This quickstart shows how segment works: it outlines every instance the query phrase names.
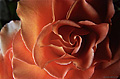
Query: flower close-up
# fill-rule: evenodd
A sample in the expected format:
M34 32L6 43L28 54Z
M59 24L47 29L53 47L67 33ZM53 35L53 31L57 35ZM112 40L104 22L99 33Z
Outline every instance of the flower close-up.
M20 20L13 20L8 23L1 29L0 34L0 79L118 79L120 75L120 38L116 39L115 35L119 36L119 32L112 31L114 26L120 27L120 23L112 19L115 13L114 5L112 0L18 0L16 12Z

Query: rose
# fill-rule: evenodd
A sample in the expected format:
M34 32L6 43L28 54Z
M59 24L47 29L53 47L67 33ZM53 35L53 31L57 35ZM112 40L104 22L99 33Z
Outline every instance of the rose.
M15 23L12 23L8 24L8 26L4 27L1 31L1 48L3 55L2 53L0 62L1 70L1 77L7 79L12 79L12 77L19 79L44 79L42 78L49 79L59 78L72 79L77 79L81 78L83 79L87 79L90 77L93 79L99 78L101 79L108 76L113 76L117 78L119 74L120 70L117 70L116 66L119 67L119 61L118 57L114 56L116 58L112 59L111 58L111 52L109 48L109 44L108 37L106 37L108 30L109 23L111 22L110 20L113 15L114 11L111 0L102 1L98 0L97 1L91 0L55 0L43 0L45 1L40 0L40 2L30 0L28 1L21 0L18 5L17 11L22 23L20 31L19 28L15 31L14 28L18 25L11 25L14 27L12 32L9 26L9 25L13 24ZM100 51L104 48L104 52ZM105 55L101 57L101 53ZM119 54L119 50L118 52L115 54ZM108 71L113 71L113 73ZM85 21L85 20L89 20L90 21ZM20 25L17 26L20 27ZM110 60L112 61L107 61ZM102 68L99 67L101 66ZM44 69L39 69L42 68Z

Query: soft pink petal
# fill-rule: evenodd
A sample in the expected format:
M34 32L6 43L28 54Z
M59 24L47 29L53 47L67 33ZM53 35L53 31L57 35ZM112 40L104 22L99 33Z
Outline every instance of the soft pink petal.
M21 23L20 21L11 21L11 22L7 24L2 28L0 34L1 38L0 42L1 40L1 52L5 55L7 50L12 46L12 42L15 35L18 31L20 29Z
M32 51L33 46L35 42L36 41L39 34L42 28L47 24L52 22L52 0L20 0L20 2L18 2L17 13L21 20L22 26L22 34L26 44L31 51Z

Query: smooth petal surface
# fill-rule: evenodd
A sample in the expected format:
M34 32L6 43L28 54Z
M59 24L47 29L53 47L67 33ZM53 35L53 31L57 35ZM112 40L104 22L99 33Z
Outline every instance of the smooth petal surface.
M36 46L34 50L34 57L35 61L39 67L40 66L42 68L43 68L50 62L63 56L65 53L62 47L58 47L53 45L48 45L50 46L43 46L39 47L41 46Z
M103 78L112 79L110 78L115 79L117 79L120 75L120 69L119 71L120 67L120 60L117 61L109 66L105 68L101 69L96 69L92 77L90 78L93 79L97 79L95 78L100 79L105 79Z
M94 67L90 67L90 68L84 71L80 70L70 70L65 77L65 79L89 79L92 75L94 72Z
M114 12L113 0L102 0L104 1L98 0L86 0L97 12L102 23L103 22L111 22L111 18L113 17L115 10Z
M99 44L98 43L97 51L96 49L94 60L98 62L107 61L111 60L112 56L112 53L109 47L109 38L107 36L106 39Z
M67 13L74 2L76 0L53 0L53 9L55 21L63 19L67 19L66 18Z
M96 23L106 22L110 22L112 20L110 20L112 17L114 13L114 9L113 5L112 0L107 0L103 1L99 0L78 0L78 1L73 10L71 14L71 15L70 19L73 20L77 21L84 20L88 20L92 21Z
M30 64L34 64L34 60L33 59L32 54L27 48L25 45L24 40L22 40L21 31L21 29L16 35L13 41L13 51L14 57L18 58L24 61L25 62L29 63Z
M55 79L55 78L49 75L44 69L40 69L38 66L29 64L24 62L24 61L21 60L16 58L13 58L13 72L15 79Z
M10 58L12 55L12 49L11 48L7 50L5 55L3 56L4 55L0 54L0 79L13 79L12 72L11 58Z
M0 42L1 40L1 51L3 54L4 55L5 55L7 50L12 46L12 42L15 35L18 31L20 29L21 23L20 21L11 21L11 22L7 24L2 28L0 34L1 38Z
M61 78L65 79L64 78L68 71L75 68L76 67L72 64L74 63L70 63L66 65L61 65L54 62L52 62L48 64L45 68L50 74L56 77L61 79Z
M96 23L100 23L101 21L99 16L97 12L90 4L85 1L87 0L77 0L77 2L72 12L71 13L70 18L69 19L73 21L78 21L76 22L83 20L88 20L92 21Z
M30 50L31 52L32 50L33 46L35 42L36 41L38 36L40 32L44 25L45 26L47 24L52 22L52 0L20 0L19 4L18 2L17 13L20 18L22 23L22 34L26 44Z

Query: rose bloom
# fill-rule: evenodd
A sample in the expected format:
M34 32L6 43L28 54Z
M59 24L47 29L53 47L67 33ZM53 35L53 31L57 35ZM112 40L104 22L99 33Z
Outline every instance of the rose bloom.
M104 78L111 79L117 79L120 75L120 50L119 48L120 44L113 49L110 48L115 46L114 45L110 47L109 42L109 37L110 29L112 24L110 19L113 17L114 11L112 0L19 0L17 8L17 13L20 18L20 21L12 21L3 27L0 33L1 37L0 36L1 41L0 42L1 46L0 59L0 79L106 79Z

